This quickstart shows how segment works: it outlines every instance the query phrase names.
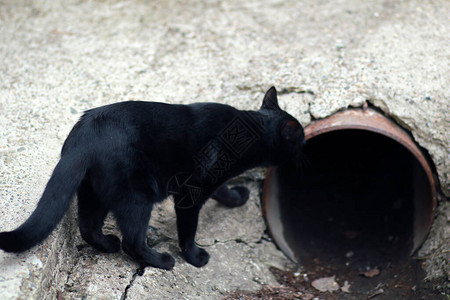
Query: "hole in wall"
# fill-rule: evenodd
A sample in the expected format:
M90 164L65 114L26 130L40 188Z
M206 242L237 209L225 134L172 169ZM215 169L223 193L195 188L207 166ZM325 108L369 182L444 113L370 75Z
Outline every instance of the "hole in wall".
M288 257L298 262L311 272L325 276L337 275L351 282L354 291L362 296L380 284L410 288L422 280L420 266L409 257L423 242L430 228L436 203L433 178L428 163L408 134L393 122L373 111L355 110L341 113L311 129L305 128L307 142L305 156L301 172L285 167L271 170L265 183L263 195L264 212L269 229L275 241ZM360 274L377 268L380 272L375 279L369 280ZM389 299L401 296L401 289L386 290L385 296Z

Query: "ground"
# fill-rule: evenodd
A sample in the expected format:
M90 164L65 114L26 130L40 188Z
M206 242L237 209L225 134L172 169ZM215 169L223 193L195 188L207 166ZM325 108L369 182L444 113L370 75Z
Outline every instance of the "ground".
M419 255L423 260L427 278L445 286L449 277L450 214L446 197L450 196L449 111L450 22L448 18L449 1L277 1L210 0L190 1L117 0L95 1L21 1L5 0L0 3L0 156L0 230L11 230L20 224L33 210L57 161L62 143L73 125L84 110L101 105L128 100L164 101L168 103L221 102L242 109L258 109L265 90L274 84L280 92L280 104L307 126L313 119L323 118L348 107L358 107L367 102L395 120L411 133L417 143L429 152L440 184L439 204L433 228ZM121 255L105 255L94 252L81 241L75 226L73 212L44 244L22 255L0 254L0 294L3 299L30 298L98 298L135 299L147 297L219 298L235 290L257 291L267 285L279 285L269 269L272 265L283 270L289 262L270 240L261 214L260 201L262 172L249 172L240 179L251 188L252 198L246 206L229 211L211 201L202 214L198 242L206 246L213 257L205 268L197 269L183 262L177 251L170 201L157 208L148 235L157 248L166 249L176 257L177 265L173 271L147 269L142 276L134 263ZM116 230L111 220L108 230Z

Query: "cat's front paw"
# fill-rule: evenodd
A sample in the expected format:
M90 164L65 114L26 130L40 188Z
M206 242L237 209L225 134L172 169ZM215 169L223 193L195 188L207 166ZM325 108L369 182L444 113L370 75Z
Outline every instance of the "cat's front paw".
M175 261L173 257L169 254L165 252L163 253L161 253L160 260L160 264L156 267L167 270L171 270L174 266L175 265Z
M142 270L146 268L144 267L150 266L161 269L166 270L170 270L174 268L175 262L174 258L169 254L165 252L163 253L159 253L154 257L155 259L151 261L140 261L140 267Z
M183 251L183 255L186 261L191 264L197 267L201 267L207 264L209 260L209 255L207 251L203 249L196 246L190 249L186 249Z

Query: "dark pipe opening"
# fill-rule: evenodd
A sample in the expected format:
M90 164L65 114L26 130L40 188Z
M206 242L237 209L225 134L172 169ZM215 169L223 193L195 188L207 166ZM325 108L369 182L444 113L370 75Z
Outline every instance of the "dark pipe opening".
M412 154L400 144L389 138L373 132L360 130L341 130L323 134L309 140L305 148L306 161L302 172L293 176L292 171L279 169L280 195L280 206L281 216L285 221L285 238L298 258L320 254L331 263L338 258L349 256L358 257L362 265L381 264L410 255L413 245L414 203L413 199L415 188L413 183L421 170Z
M411 259L410 254L422 243L428 229L428 210L422 210L423 203L432 203L432 195L431 186L424 168L408 148L392 138L372 131L357 129L345 129L333 131L310 137L304 149L305 155L302 171L294 170L289 167L280 167L272 172L269 179L271 187L265 188L265 204L266 214L272 234L282 235L281 239L274 236L275 240L287 255L296 260L317 277L337 275L342 284L344 280L351 283L353 295L366 296L380 284L392 289L385 289L384 296L388 299L399 299L404 292L423 281L423 273L418 262ZM371 281L360 274L377 268L381 274ZM393 286L402 286L401 290Z

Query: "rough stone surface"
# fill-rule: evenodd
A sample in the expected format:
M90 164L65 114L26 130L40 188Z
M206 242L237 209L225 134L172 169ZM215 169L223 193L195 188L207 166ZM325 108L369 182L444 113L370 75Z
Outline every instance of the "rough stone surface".
M427 274L427 279L431 279L446 278L450 281L450 266L448 262L450 261L450 251L449 247L450 243L450 202L444 202L438 209L437 217L431 229L431 238L427 239L419 252L420 259L424 260Z
M33 210L56 163L64 138L84 110L104 104L132 99L183 103L214 101L233 105L242 109L258 109L264 91L273 84L280 92L280 104L307 125L313 118L322 118L347 107L359 107L366 101L379 108L411 132L417 142L428 151L435 165L443 193L450 197L450 94L450 55L450 2L444 0L428 1L293 1L267 0L258 2L239 0L223 1L215 0L183 1L109 0L103 1L67 0L61 1L3 0L0 6L0 230L11 230L25 220ZM213 258L206 268L197 270L186 264L177 256L173 216L170 201L156 209L150 230L150 241L174 253L178 263L172 273L148 269L142 277L135 275L136 266L121 255L102 255L82 246L72 214L44 244L23 255L0 253L0 295L2 299L31 298L53 298L60 292L64 297L113 298L127 297L136 299L145 294L174 292L181 297L193 298L200 293L205 297L216 297L228 289L243 287L256 290L260 283L271 283L273 279L268 274L266 265L283 263L279 252L262 238L264 230L258 203L259 187L251 185L253 201L241 208L228 211L211 201L203 211L198 241L210 250ZM450 276L448 261L448 204L443 197L433 229L422 251L430 278ZM247 173L246 180L261 178L259 173ZM243 227L239 221L245 219L250 223ZM112 222L108 230L116 230Z
M250 244L231 242L219 243L205 248L212 256L208 265L201 269L196 268L188 264L177 257L177 263L173 272L147 268L143 277L137 277L128 291L127 298L132 299L142 299L150 296L155 299L167 299L171 298L184 299L192 299L207 298L216 299L236 290L258 290L262 284L275 285L276 281L268 270L268 266L285 266L287 260L271 243L263 241L258 244ZM176 248L175 243L172 248Z

